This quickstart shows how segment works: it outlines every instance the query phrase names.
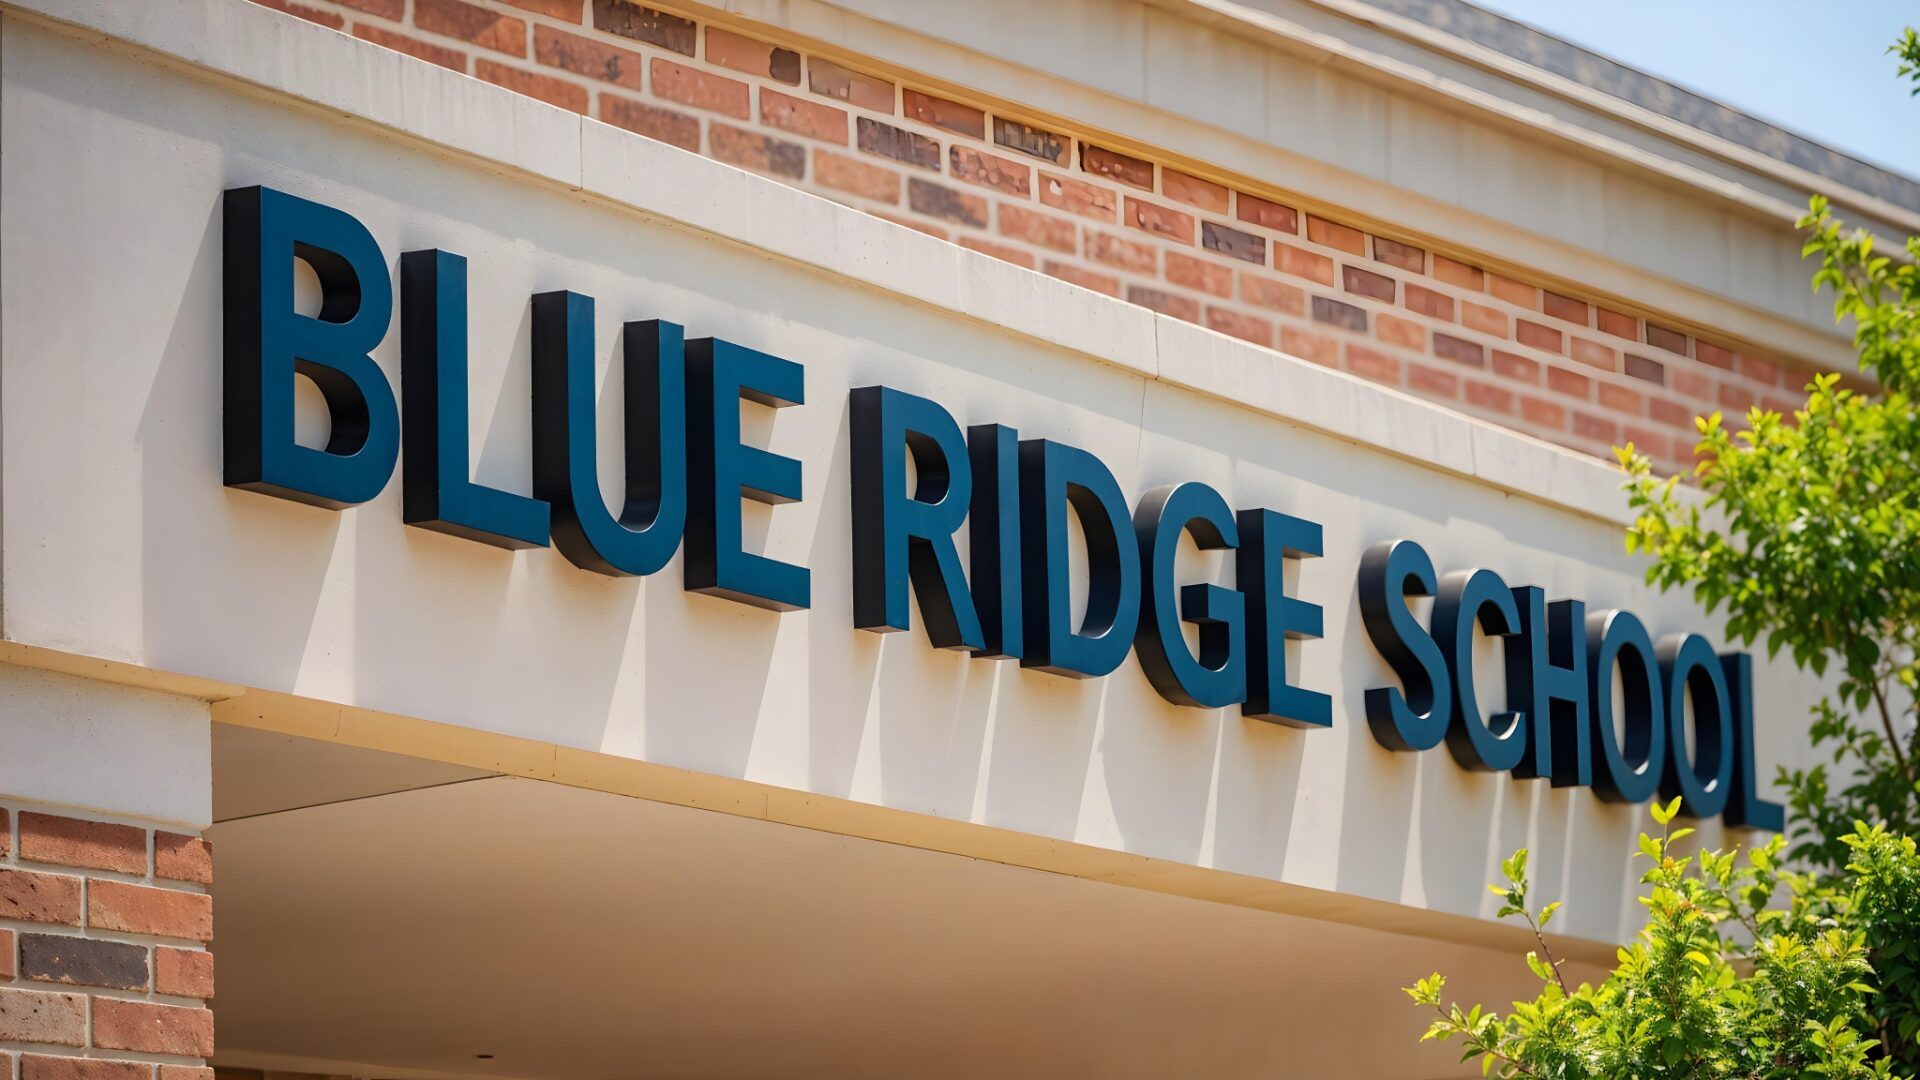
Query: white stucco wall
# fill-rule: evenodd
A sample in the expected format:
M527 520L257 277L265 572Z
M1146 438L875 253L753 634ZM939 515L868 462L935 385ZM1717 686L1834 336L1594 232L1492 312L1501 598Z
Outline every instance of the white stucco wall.
M1601 466L1379 390L1015 270L788 190L335 35L304 69L270 63L285 41L238 17L197 59L214 70L252 65L316 85L450 146L505 146L554 182L116 45L9 18L0 34L0 475L5 638L28 644L635 758L1462 915L1491 916L1484 883L1511 849L1530 843L1543 893L1574 896L1568 932L1610 939L1638 920L1630 839L1645 817L1574 791L1460 771L1443 751L1392 755L1372 740L1359 713L1363 689L1392 680L1361 632L1353 590L1358 557L1372 541L1417 538L1443 570L1489 565L1514 583L1638 611L1656 632L1715 628L1682 598L1650 594L1620 543L1620 505ZM388 254L439 245L470 260L473 452L481 482L528 490L529 294L564 287L596 296L603 377L625 319L664 318L805 364L808 402L747 430L804 465L804 501L748 517L766 554L812 568L814 608L782 616L681 591L679 561L649 580L609 580L574 568L553 550L513 554L402 525L398 476L373 503L337 514L220 485L220 191L260 182L355 214ZM881 637L851 628L846 391L875 381L936 399L964 424L997 421L1094 451L1132 497L1162 482L1206 480L1238 507L1264 506L1321 522L1328 555L1306 566L1299 592L1326 608L1326 639L1303 646L1301 683L1335 695L1334 729L1311 734L1165 704L1131 661L1107 679L1077 682L931 650L919 633ZM1761 775L1795 755L1813 688L1781 668L1759 665ZM602 386L602 481L617 484L618 376ZM375 355L398 387L398 328Z

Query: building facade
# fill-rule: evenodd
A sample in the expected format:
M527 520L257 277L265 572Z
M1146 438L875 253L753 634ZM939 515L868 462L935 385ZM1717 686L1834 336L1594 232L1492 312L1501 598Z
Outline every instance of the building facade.
M0 988L0 1051L13 1080L824 1075L1460 1076L1396 988L1440 968L1473 1000L1526 993L1528 933L1499 921L1485 886L1514 847L1532 848L1537 892L1568 903L1554 950L1591 976L1639 924L1633 842L1650 798L1678 795L1710 845L1780 827L1774 770L1802 762L1817 680L1726 640L1721 619L1645 585L1611 448L1631 441L1671 472L1688 467L1697 414L1788 407L1813 372L1853 370L1848 338L1810 288L1792 223L1811 192L1886 237L1920 232L1920 185L1454 0L1079 0L1049 4L825 0L643 5L624 0L5 0L0 3Z

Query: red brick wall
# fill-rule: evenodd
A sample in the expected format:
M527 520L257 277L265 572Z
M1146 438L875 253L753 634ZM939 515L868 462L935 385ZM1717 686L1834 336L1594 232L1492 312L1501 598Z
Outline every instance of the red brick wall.
M1297 200L1245 178L1201 177L1175 163L1112 149L1063 121L1036 127L896 78L782 45L775 30L758 37L622 0L257 0L281 10L770 177L1005 260L1269 347L1359 375L1592 454L1629 439L1672 465L1690 458L1695 415L1721 408L1737 414L1756 403L1791 409L1806 368L1747 343L1684 329L1677 320L1548 284L1553 275L1497 274L1475 262L1469 236L1447 253L1303 209Z
M204 1062L213 1049L213 976L210 847L199 837L30 806L0 807L0 1044L7 1076L25 1080L211 1080Z

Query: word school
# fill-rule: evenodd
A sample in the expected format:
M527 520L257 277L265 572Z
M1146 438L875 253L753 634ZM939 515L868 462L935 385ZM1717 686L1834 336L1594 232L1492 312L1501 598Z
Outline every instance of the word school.
M741 442L741 401L782 409L806 401L801 365L659 320L624 324L621 344L626 428L624 498L617 514L601 498L596 461L593 298L562 290L532 297L532 497L507 492L469 479L465 259L441 249L405 252L399 262L401 398L370 355L389 333L395 298L386 258L368 229L346 212L260 186L224 193L224 481L229 485L336 510L371 500L383 490L401 460L405 522L507 549L553 546L580 568L611 576L653 575L682 553L686 589L782 612L810 606L809 570L744 550L742 498L775 504L799 500L803 463ZM1104 677L1134 652L1153 687L1168 700L1313 730L1332 724L1331 699L1288 682L1286 641L1322 635L1322 608L1285 593L1285 562L1323 554L1318 524L1266 509L1233 509L1211 486L1189 482L1152 489L1131 507L1111 472L1090 452L993 423L962 428L939 403L882 385L849 394L854 624L874 632L908 630L914 597L931 644L1074 678ZM1701 635L1652 636L1633 613L1547 599L1537 587L1510 587L1488 568L1439 574L1419 544L1399 539L1365 552L1357 585L1364 630L1401 683L1367 690L1363 708L1375 740L1396 752L1446 747L1462 767L1591 788L1611 802L1681 796L1683 813L1777 831L1782 808L1759 797L1755 781L1750 657L1717 653ZM1510 710L1488 717L1475 697L1474 628L1502 639ZM1203 549L1232 551L1238 588L1175 581L1175 554L1183 533ZM326 399L331 431L323 449L299 445L294 431L296 374L309 378ZM1069 589L1069 513L1083 526L1088 570L1087 611L1075 628ZM295 259L311 266L323 291L317 317L295 310ZM1408 609L1410 595L1435 598L1426 627ZM963 571L954 537L967 528L970 560ZM1181 633L1183 621L1198 627L1197 656ZM1694 754L1685 736L1687 706L1694 712Z

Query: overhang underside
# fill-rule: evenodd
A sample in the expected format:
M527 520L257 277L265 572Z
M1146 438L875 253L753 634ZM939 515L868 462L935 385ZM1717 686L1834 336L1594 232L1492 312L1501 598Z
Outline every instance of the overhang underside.
M1416 1042L1428 1019L1397 988L1435 969L1447 972L1462 1000L1502 1003L1527 993L1534 980L1517 954L1139 890L969 858L217 724L215 754L220 1066L246 1078L261 1070L375 1078L449 1077L1140 1076L1442 1077L1466 1074L1445 1047Z

